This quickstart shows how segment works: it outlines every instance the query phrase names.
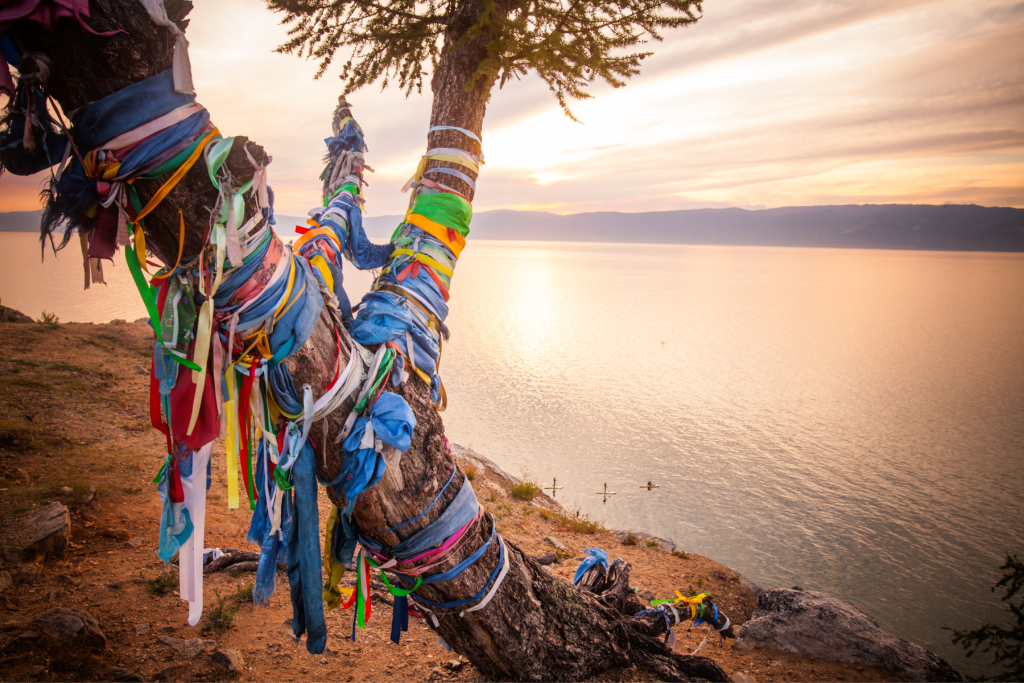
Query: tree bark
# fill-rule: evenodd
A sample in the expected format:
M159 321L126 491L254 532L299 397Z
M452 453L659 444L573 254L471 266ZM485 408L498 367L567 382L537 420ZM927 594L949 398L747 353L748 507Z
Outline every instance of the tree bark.
M510 568L500 588L486 609L459 616L456 612L442 617L438 631L450 645L490 678L525 680L582 680L612 669L636 667L652 671L665 680L686 680L691 676L728 681L726 674L709 658L676 656L657 638L666 631L661 616L632 617L643 606L628 589L629 565L619 566L614 585L601 597L580 589L553 575L512 543L506 542ZM127 32L106 38L89 34L72 20L62 20L52 33L23 21L11 33L21 52L43 52L56 66L47 86L64 111L73 114L86 104L169 68L173 41L169 31L152 23L139 2L92 0L92 26L99 31L121 28ZM392 546L430 525L444 510L465 480L461 471L429 513L387 536L373 530L391 528L425 511L457 466L447 445L442 421L425 385L414 377L394 391L405 398L418 418L410 448L374 489L364 493L355 507L355 520L362 532ZM434 96L431 125L459 126L480 134L487 101L495 79L485 75L466 85L486 51L490 36L485 33L460 44L462 33L475 22L483 3L466 0L458 4L446 41L447 50L432 81ZM185 260L201 252L217 192L210 183L203 164L196 164L146 221L147 243L164 262L172 262L178 248L178 208L186 221ZM325 307L311 339L286 362L298 387L307 382L319 394L336 367L335 329L343 336L342 363L348 359L348 337L335 310ZM471 598L486 584L498 561L498 542L453 581L419 588L418 594L437 602ZM318 474L330 481L341 469L343 453L335 442L354 399L314 426L310 436L316 446ZM458 131L439 131L428 135L428 148L458 147L479 155L481 147ZM236 178L247 179L254 173L241 147L248 142L239 137L226 164ZM486 516L471 541L451 561L452 567L489 539L493 520ZM191 2L167 0L168 15L184 29ZM472 200L474 188L446 174L434 179L453 187ZM137 182L144 202L160 187L162 180ZM250 143L250 151L262 155L262 149ZM258 208L250 202L247 217Z

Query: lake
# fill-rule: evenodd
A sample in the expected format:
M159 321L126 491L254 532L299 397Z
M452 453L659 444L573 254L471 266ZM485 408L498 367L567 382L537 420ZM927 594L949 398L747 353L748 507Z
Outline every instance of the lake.
M680 548L714 558L764 586L800 586L846 599L870 613L883 627L940 654L963 673L979 673L978 662L965 659L940 626L963 628L1006 618L997 594L990 592L1005 552L1024 553L1024 258L1022 254L493 241L469 242L453 279L450 328L440 368L450 401L443 417L449 437L490 457L514 475L526 471L544 486L558 477L558 498L615 528L641 530L674 539ZM0 301L35 317L45 308L66 321L130 320L145 316L123 260L107 272L111 285L81 292L81 263L77 244L41 265L35 236L0 232L5 265L0 276ZM369 276L346 266L346 285L354 300L368 287ZM606 482L614 496L597 495ZM650 479L661 488L640 488Z

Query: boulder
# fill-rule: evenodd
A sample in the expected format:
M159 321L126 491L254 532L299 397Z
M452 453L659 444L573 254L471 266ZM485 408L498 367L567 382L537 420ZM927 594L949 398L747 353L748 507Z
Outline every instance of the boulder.
M768 647L800 655L886 668L905 681L962 681L961 675L939 657L919 646L897 637L881 629L873 618L853 605L823 593L789 589L773 589L760 592L752 619L740 628L735 648Z
M106 637L94 616L87 612L75 609L56 607L35 617L31 623L34 628L44 633L52 639L59 641L80 643L95 649L106 649L108 645Z
M67 507L59 503L52 503L10 520L6 520L8 528L5 541L21 549L22 558L29 562L28 557L33 554L45 557L62 558L66 555L70 538L70 515ZM2 560L9 563L18 552L5 547Z
M560 551L564 552L568 550L567 546L560 540L556 538L548 536L543 540L556 549L556 551Z
M179 639L166 636L159 636L158 641L163 644L168 646L175 650L180 658L186 660L191 660L208 646L213 641L205 641L198 639Z
M243 670L244 666L244 659L242 655L239 651L230 649L222 649L213 653L212 658L213 662L228 672L239 672Z

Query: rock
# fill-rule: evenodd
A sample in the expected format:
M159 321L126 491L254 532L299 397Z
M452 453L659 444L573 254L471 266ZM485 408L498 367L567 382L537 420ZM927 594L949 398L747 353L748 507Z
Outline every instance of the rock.
M126 668L120 667L107 668L103 675L103 680L109 681L113 681L121 683L131 683L143 681L143 678L138 674Z
M328 664L328 660L325 658L321 658L320 660L320 664L324 665Z
M551 551L542 556L539 556L535 558L538 563L542 565L550 565L554 563L560 563L561 560L555 551Z
M108 528L100 530L99 534L104 537L120 541L128 541L131 537L131 533L124 529L114 528Z
M25 552L23 548L15 546L4 545L0 547L0 564L5 565L12 565L21 563L24 560Z
M134 631L136 635L142 635L148 633L150 630L150 623L139 623L134 625Z
M19 605L17 601L6 595L0 593L0 606L9 611L19 611Z
M36 631L24 631L16 636L11 642L11 645L22 642L38 640L43 634Z
M641 598L649 602L655 599L655 595L651 591L647 589L642 589L637 591L637 595Z
M0 592L5 591L13 585L13 581L12 577L10 573L6 571L0 571Z
M31 555L34 551L46 557L62 558L66 555L70 538L70 517L67 507L59 503L51 503L9 521L9 529L6 533L7 540L13 545L22 548L22 557L27 560L26 551ZM5 562L10 551L4 551Z
M46 677L47 671L46 666L36 666L29 669L28 674L31 677L35 679L41 679Z
M167 633L173 633L176 631L176 627L167 625L169 626L166 626L162 627L162 630Z
M446 668L452 671L457 671L461 669L464 663L461 660L455 659L448 661L445 665Z
M67 486L62 486L64 487L60 487L59 491L62 495L67 496L71 495L73 493L73 489L72 488Z
M30 323L34 322L32 318L15 309L1 305L0 306L0 322L21 323Z
M740 628L735 648L769 647L800 655L886 668L905 681L962 681L961 675L939 657L921 647L883 631L871 617L851 604L823 593L785 589L771 589L759 594L753 618Z
M212 661L219 666L229 672L235 672L242 671L244 667L244 659L242 655L239 651L230 649L224 649L213 652Z
M115 581L108 584L107 583L107 587L114 590L121 590L124 586L124 581Z
M175 650L180 658L186 660L190 660L203 651L206 647L206 642L199 639L178 639L165 636L159 636L157 641Z
M47 598L50 602L62 599L66 596L66 592L60 589L50 590L47 596Z
M548 543L557 550L563 552L568 550L567 546L561 541L558 539L550 536L543 539Z
M39 615L31 622L33 626L55 640L80 643L92 648L104 649L108 647L107 639L94 616L87 612L75 609L55 607Z
M44 583L46 579L45 575L39 572L23 571L17 571L13 576L13 581L17 584L38 585Z
M132 548L140 548L143 544L143 539L139 538L133 538L126 541L126 546Z
M746 674L741 672L729 674L731 678L734 683L756 683L756 679Z
M439 667L434 667L430 670L432 674L443 678L447 678L447 672Z
M185 667L182 665L173 665L158 672L154 677L154 681L167 682L178 680L180 674L184 671Z

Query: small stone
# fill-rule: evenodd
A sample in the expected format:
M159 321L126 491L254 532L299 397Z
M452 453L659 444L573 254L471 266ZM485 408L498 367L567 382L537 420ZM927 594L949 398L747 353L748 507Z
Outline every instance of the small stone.
M233 672L242 671L244 667L244 659L242 655L239 651L230 649L224 649L213 652L212 661L217 665L229 672Z
M124 581L115 581L106 585L109 589L120 590L124 587Z
M179 677L179 673L183 671L185 667L181 665L173 665L162 670L156 674L154 680L160 682L176 681Z
M756 683L756 680L752 677L742 672L731 673L730 676L735 683Z
M328 660L325 658L321 658L320 661L321 664L324 665L328 664Z
M291 627L293 623L293 619L291 618L286 618L284 621L284 625L288 627Z
M132 548L140 548L143 544L143 539L139 538L133 538L126 541L126 546Z
M0 565L12 565L17 564L23 561L25 553L24 549L17 546L4 545L0 547Z
M45 666L35 666L28 671L28 675L33 678L38 679L44 678L46 676L47 670Z
M62 599L66 596L66 592L60 589L56 589L50 591L47 595L47 599L52 602L58 600Z
M637 592L638 596L643 599L648 601L648 602L655 599L655 595L651 591L647 589L642 589Z
M133 683L143 681L143 678L137 673L123 667L113 667L107 669L103 675L103 680L114 681L120 683Z
M176 628L173 626L166 626L162 627L162 630L167 633L172 633L176 631Z
M458 659L453 659L448 661L445 665L446 668L452 671L459 671L462 667L464 663Z
M134 625L134 631L136 635L142 635L148 633L150 630L150 623L139 623Z
M101 536L115 540L124 541L128 541L131 537L131 533L124 529L114 528L106 528L99 532Z
M178 639L165 636L159 636L157 641L175 650L180 658L186 660L191 660L206 648L203 640L197 639Z
M5 591L13 585L13 579L10 573L6 571L0 571L0 592Z
M552 551L540 556L535 558L539 564L544 565L550 565L554 563L558 563L561 561L557 553Z
M431 670L431 674L444 678L447 678L447 672L439 667L433 667Z
M67 507L59 503L51 503L20 516L11 522L10 529L4 534L14 546L21 546L23 557L28 561L28 554L35 553L40 555L61 558L65 556L70 538L70 515Z
M15 599L13 599L4 594L0 594L0 606L9 611L19 611L19 606Z
M549 536L544 538L544 540L557 550L560 551L566 551L568 548L563 542L556 538Z
M19 571L12 576L15 583L20 584L37 585L43 583L46 579L45 575L39 572Z
M41 633L34 631L25 631L16 636L13 640L11 644L21 641L30 641L39 639L42 635Z
M59 490L62 495L67 496L71 495L73 493L73 489L72 488L67 486L62 486Z

